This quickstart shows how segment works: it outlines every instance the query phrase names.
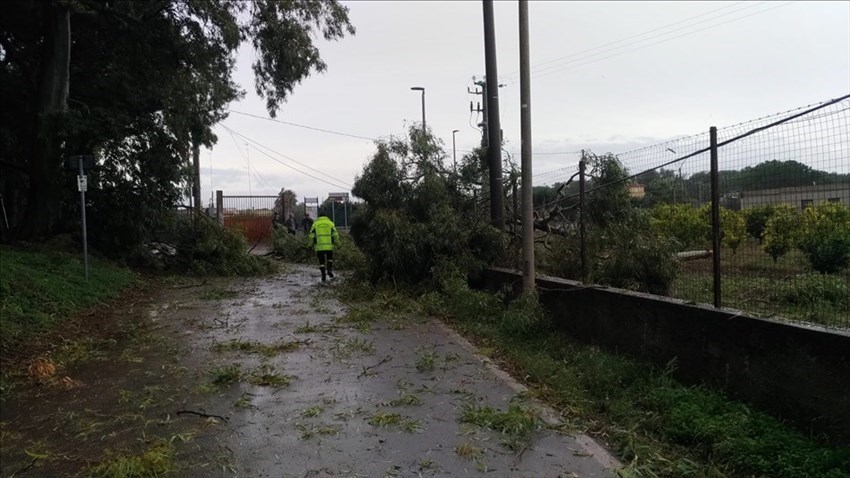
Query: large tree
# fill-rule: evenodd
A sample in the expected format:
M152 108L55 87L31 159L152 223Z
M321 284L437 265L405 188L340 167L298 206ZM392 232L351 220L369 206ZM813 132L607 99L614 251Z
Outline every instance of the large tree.
M42 2L21 1L5 2L0 20L0 163L4 180L0 187L14 232L20 238L41 238L68 226L63 221L74 194L73 174L62 171L62 162L67 155L95 152L100 161L92 175L92 224L113 236L126 228L127 238L141 238L136 229L145 223L156 223L159 212L170 208L192 182L192 160L201 145L211 146L215 141L211 126L225 118L227 105L244 94L233 81L236 52L241 44L249 42L256 52L254 67L256 92L265 99L272 117L303 78L326 67L314 42L319 38L334 40L353 33L346 8L331 0L153 0L145 1L51 0ZM108 239L95 233L95 240L122 242L121 234Z

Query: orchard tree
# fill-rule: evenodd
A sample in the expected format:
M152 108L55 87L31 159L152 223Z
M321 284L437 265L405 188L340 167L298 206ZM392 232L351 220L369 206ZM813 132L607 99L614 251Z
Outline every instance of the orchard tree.
M850 207L837 203L824 203L815 207L804 210L802 214L802 225L798 237L798 247L805 255L814 269L822 273L835 273L850 265Z
M765 230L763 248L773 259L775 263L781 257L786 254L793 248L796 243L799 230L799 213L789 206L785 205L776 207L772 216L767 222Z

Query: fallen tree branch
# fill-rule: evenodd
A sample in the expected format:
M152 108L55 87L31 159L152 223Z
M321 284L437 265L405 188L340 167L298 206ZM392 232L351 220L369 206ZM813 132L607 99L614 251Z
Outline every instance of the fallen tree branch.
M191 410L180 410L176 412L177 415L186 414L190 414L198 416L205 418L215 418L220 419L223 421L228 421L228 418L219 415L209 414L204 413Z
M33 467L39 458L38 457L34 457L31 463L28 465L14 472L10 475L10 478L14 478L17 475L24 472Z
M363 368L362 372L358 375L358 379L368 374L370 370L371 370L378 367L383 364L388 362L391 360L391 356L387 355L382 360L375 364L367 367L363 367Z
M200 287L206 284L208 280L204 280L200 283L180 286L174 286L173 289L184 289L189 288Z

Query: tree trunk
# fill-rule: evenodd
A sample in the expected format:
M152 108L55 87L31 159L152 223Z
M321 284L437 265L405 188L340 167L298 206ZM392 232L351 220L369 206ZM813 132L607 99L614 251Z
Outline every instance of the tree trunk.
M61 152L60 135L62 127L62 117L66 107L69 90L70 36L70 11L68 6L51 2L45 2L44 30L45 36L40 85L40 101L36 125L36 133L33 155L30 159L29 170L30 175L27 213L22 226L21 237L29 239L41 238L50 233L59 216L60 196L58 189L61 170Z
M200 162L199 158L200 154L200 142L196 136L197 135L192 135L193 172L192 179L193 177L193 195L194 207L196 211L200 211L202 209L201 198L200 167Z

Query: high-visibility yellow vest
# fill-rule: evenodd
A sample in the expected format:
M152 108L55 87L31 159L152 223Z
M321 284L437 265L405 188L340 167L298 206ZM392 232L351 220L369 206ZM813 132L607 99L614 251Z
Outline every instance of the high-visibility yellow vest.
M335 246L339 244L339 235L332 221L327 216L320 216L312 225L309 235L310 239L315 251L330 251L334 250Z

